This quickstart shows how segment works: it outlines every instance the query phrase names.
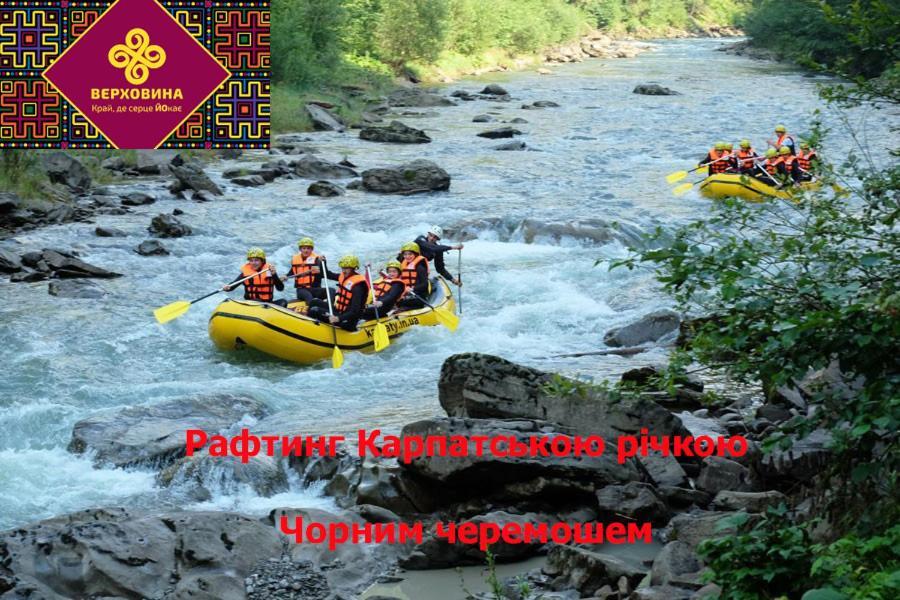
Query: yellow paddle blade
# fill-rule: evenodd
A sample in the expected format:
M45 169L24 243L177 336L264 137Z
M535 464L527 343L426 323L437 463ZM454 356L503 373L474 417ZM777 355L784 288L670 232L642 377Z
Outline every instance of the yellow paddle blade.
M374 347L376 352L379 352L390 345L390 340L385 324L379 323L375 326L374 333Z
M459 322L459 317L445 309L434 309L439 322L452 332L457 329Z
M342 352L336 344L333 349L332 360L332 365L334 369L340 369L344 361Z
M188 311L191 305L191 303L187 301L177 301L154 310L154 316L159 323L165 323L179 317Z
M678 186L672 190L675 196L680 196L684 194L692 188L694 184L689 182Z
M688 172L684 170L670 173L666 178L667 183L671 184L682 180L688 176Z

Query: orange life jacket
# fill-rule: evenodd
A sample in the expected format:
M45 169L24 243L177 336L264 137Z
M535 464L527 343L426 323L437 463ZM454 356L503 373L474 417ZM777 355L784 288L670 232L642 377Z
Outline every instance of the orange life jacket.
M711 149L709 152L709 157L711 161L709 165L709 173L714 174L723 173L727 171L731 161L726 158L730 153L726 150L721 150Z
M346 277L342 272L338 279L338 283L337 294L335 300L335 308L338 313L343 313L349 308L352 297L353 288L357 285L362 284L366 286L368 295L368 285L364 276L358 273Z
M797 153L796 158L798 162L801 169L805 171L809 171L811 167L811 161L818 158L815 149L810 149L805 155L802 150Z
M377 280L373 283L374 289L374 296L376 300L379 299L389 292L393 284L398 283L403 283L400 278L393 278L385 276ZM402 299L406 294L408 290L407 286L403 284L404 289L398 299Z
M402 262L400 280L409 288L414 288L417 282L417 267L419 263L424 262L426 269L426 278L427 280L428 268L428 261L423 256L419 255L409 261L405 260Z
M795 161L797 160L795 156L791 155L783 155L781 158L787 172L787 173L791 174L793 171L793 166Z
M747 150L741 149L736 152L736 157L738 161L738 166L742 169L747 169L752 168L754 161L758 157L754 149L752 147Z
M251 266L250 263L245 263L241 269L242 277L247 277L256 273L260 273L254 277L243 282L245 289L245 299L269 302L273 300L274 296L274 281L269 272L261 273L271 266L267 263L263 264L258 271Z
M315 282L316 276L312 271L313 267L320 267L320 259L318 255L311 251L309 258L305 258L300 254L295 254L292 258L291 275L295 275L294 284L295 288L311 288Z
M778 173L778 166L783 162L783 158L780 156L772 158L767 158L765 162L765 169L769 174L774 175Z
M794 141L793 137L786 133L782 133L784 134L779 135L776 140L775 147L780 148L785 145L785 140L790 140L791 144L787 146L792 149L792 155L794 152Z

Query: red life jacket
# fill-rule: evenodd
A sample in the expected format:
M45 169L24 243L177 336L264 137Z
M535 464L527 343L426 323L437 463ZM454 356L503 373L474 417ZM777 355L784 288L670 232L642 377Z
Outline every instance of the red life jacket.
M736 152L736 157L738 161L738 166L742 169L749 169L753 167L754 161L758 156L753 148L746 149L748 150L741 149Z
M374 290L374 296L376 300L381 298L388 293L395 283L403 283L400 278L393 278L385 276L373 282ZM398 299L402 299L406 294L408 290L407 286L403 284L404 289Z
M368 291L368 285L364 276L357 273L346 277L342 272L338 279L338 283L337 294L335 300L335 308L338 313L343 313L349 308L352 297L352 292L354 287L360 284L365 285Z
M312 271L313 266L318 268L320 259L318 255L311 251L309 258L305 258L300 254L295 254L292 258L291 275L295 275L294 284L295 288L311 288L315 282L316 276Z
M711 149L709 152L709 157L711 161L709 165L709 174L717 174L726 172L732 161L725 157L729 156L731 154L726 150L721 150Z
M261 273L271 266L267 263L263 264L258 271L252 267L248 262L241 267L242 277L247 277L254 274L258 274L256 276L243 282L245 289L245 299L269 302L273 300L274 296L274 281L269 272Z
M815 149L810 149L805 155L802 150L795 156L797 160L801 169L805 171L809 171L811 167L811 161L818 158Z
M404 259L401 266L401 271L400 280L409 288L414 288L418 280L417 267L420 263L424 262L426 269L426 279L428 274L428 261L422 255L418 255L410 261Z

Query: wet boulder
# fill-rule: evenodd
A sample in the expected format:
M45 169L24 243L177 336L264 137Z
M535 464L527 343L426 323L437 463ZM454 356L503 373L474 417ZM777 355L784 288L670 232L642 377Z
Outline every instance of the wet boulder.
M404 88L395 91L390 94L387 99L388 105L392 107L425 107L448 106L455 106L455 102L440 95L416 88Z
M413 193L445 190L449 189L451 178L447 172L432 161L421 159L417 159L405 164L393 167L378 168L366 170L362 174L363 188L368 191L384 193Z
M411 144L430 143L432 139L422 130L413 128L406 125L399 121L395 120L385 127L366 127L360 130L359 137L364 140L378 142Z
M321 180L310 184L307 190L307 194L313 196L328 197L332 197L344 195L345 191L341 186L328 181Z
M63 251L51 249L44 249L41 254L41 259L53 273L55 277L64 278L109 278L120 277L121 274L113 272L107 270L87 263L77 258L71 253Z
M99 226L95 228L95 234L99 237L125 237L127 236L126 232L116 228Z
M487 114L481 114L475 116L472 120L472 122L481 123L487 123L495 121L494 116Z
M176 178L176 182L170 189L173 193L177 193L187 190L200 191L204 191L214 195L219 196L223 193L220 187L214 182L205 173L200 165L193 163L187 163L182 160L178 161L173 159L173 162L169 165L169 169Z
M138 245L135 249L135 252L143 256L164 256L170 254L169 250L160 242L157 240L145 240Z
M244 579L257 563L282 554L283 542L275 528L251 517L225 512L172 512L154 513L116 508L86 510L48 519L0 533L0 552L5 558L0 575L0 587L13 597L68 598L147 598L180 597L234 599L245 597Z
M485 95L494 96L504 96L508 94L507 90L498 84L493 83L487 85L482 89L480 93Z
M527 149L527 143L520 141L512 141L506 143L500 144L492 147L493 150L500 151L522 151Z
M157 477L157 482L164 486L178 485L182 489L188 488L199 499L209 499L215 493L239 494L242 487L248 487L260 496L267 497L289 490L287 476L277 458L261 453L247 458L246 462L240 457L233 456L221 457L211 457L206 449L189 457L182 457L161 471Z
M192 228L178 220L174 215L166 214L160 214L152 219L151 224L148 228L149 232L159 237L166 238L173 238L186 236L192 234Z
M604 341L608 346L619 347L630 347L659 340L668 334L678 331L681 320L679 313L669 310L659 310L646 315L637 321L620 328L615 328L607 331L604 337Z
M311 179L335 179L357 177L359 173L351 168L337 163L333 163L310 155L306 155L292 163L295 174L301 177Z
M315 130L322 131L332 131L343 132L345 127L341 120L332 113L326 108L314 103L307 103L304 108L312 123Z
M662 95L680 95L680 93L678 92L662 86L658 84L641 84L634 87L633 93L643 95L653 95L657 96Z
M484 131L477 134L478 137L492 139L511 138L517 135L522 135L521 131L511 127L503 127L495 129Z
M227 395L218 395L168 401L150 406L137 406L98 413L77 422L73 428L72 437L67 449L71 452L78 454L92 450L97 463L109 463L119 467L141 464L164 465L184 455L186 430L197 429L213 434L238 422L246 415L258 418L266 413L266 406L253 398Z
M530 104L526 104L521 106L522 109L530 110L532 109L553 108L561 106L554 101L544 100L539 100L541 101L536 101Z
M77 159L65 152L55 151L41 155L42 165L51 183L58 183L63 185L75 192L87 192L91 186L91 178L89 172Z
M253 174L252 175L240 176L231 179L233 184L243 187L256 187L264 185L266 181L262 176Z
M646 574L646 569L639 568L621 559L586 548L570 545L554 545L548 554L545 572L555 577L551 586L557 590L575 588L582 597L592 596L604 586L618 587L620 579L624 577L630 590L637 586Z
M148 194L141 192L132 192L122 197L121 204L125 206L139 206L155 203L155 198L154 198Z
M0 248L0 272L7 273L14 273L22 270L23 266L22 262L19 256L14 253L4 249Z
M88 299L99 299L104 297L108 294L104 289L91 281L83 280L54 280L49 283L48 289L48 293L53 296L57 296L63 298Z

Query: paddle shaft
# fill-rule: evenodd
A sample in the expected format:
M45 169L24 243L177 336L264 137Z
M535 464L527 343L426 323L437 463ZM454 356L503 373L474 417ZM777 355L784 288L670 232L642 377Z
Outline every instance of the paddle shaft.
M232 283L226 284L229 287L233 289L237 285L242 283L257 276L270 271L270 269L266 269L264 270L249 276L243 278ZM191 301L191 305L192 304L199 301L209 297L224 290L216 290L216 291L206 295L196 300Z
M461 315L463 310L462 296L461 283L462 285L461 274L461 256L462 248L459 248L458 253L458 275L457 279L458 283L458 291L459 309Z
M372 291L373 302L373 306L376 316L376 320L380 320L380 318L375 296L369 265L367 263L366 268L366 275L367 283Z
M331 301L330 289L327 282L328 277L328 273L324 261L320 261L320 267L322 271L323 275L323 286L325 289L327 302L330 316L334 316L333 309Z

